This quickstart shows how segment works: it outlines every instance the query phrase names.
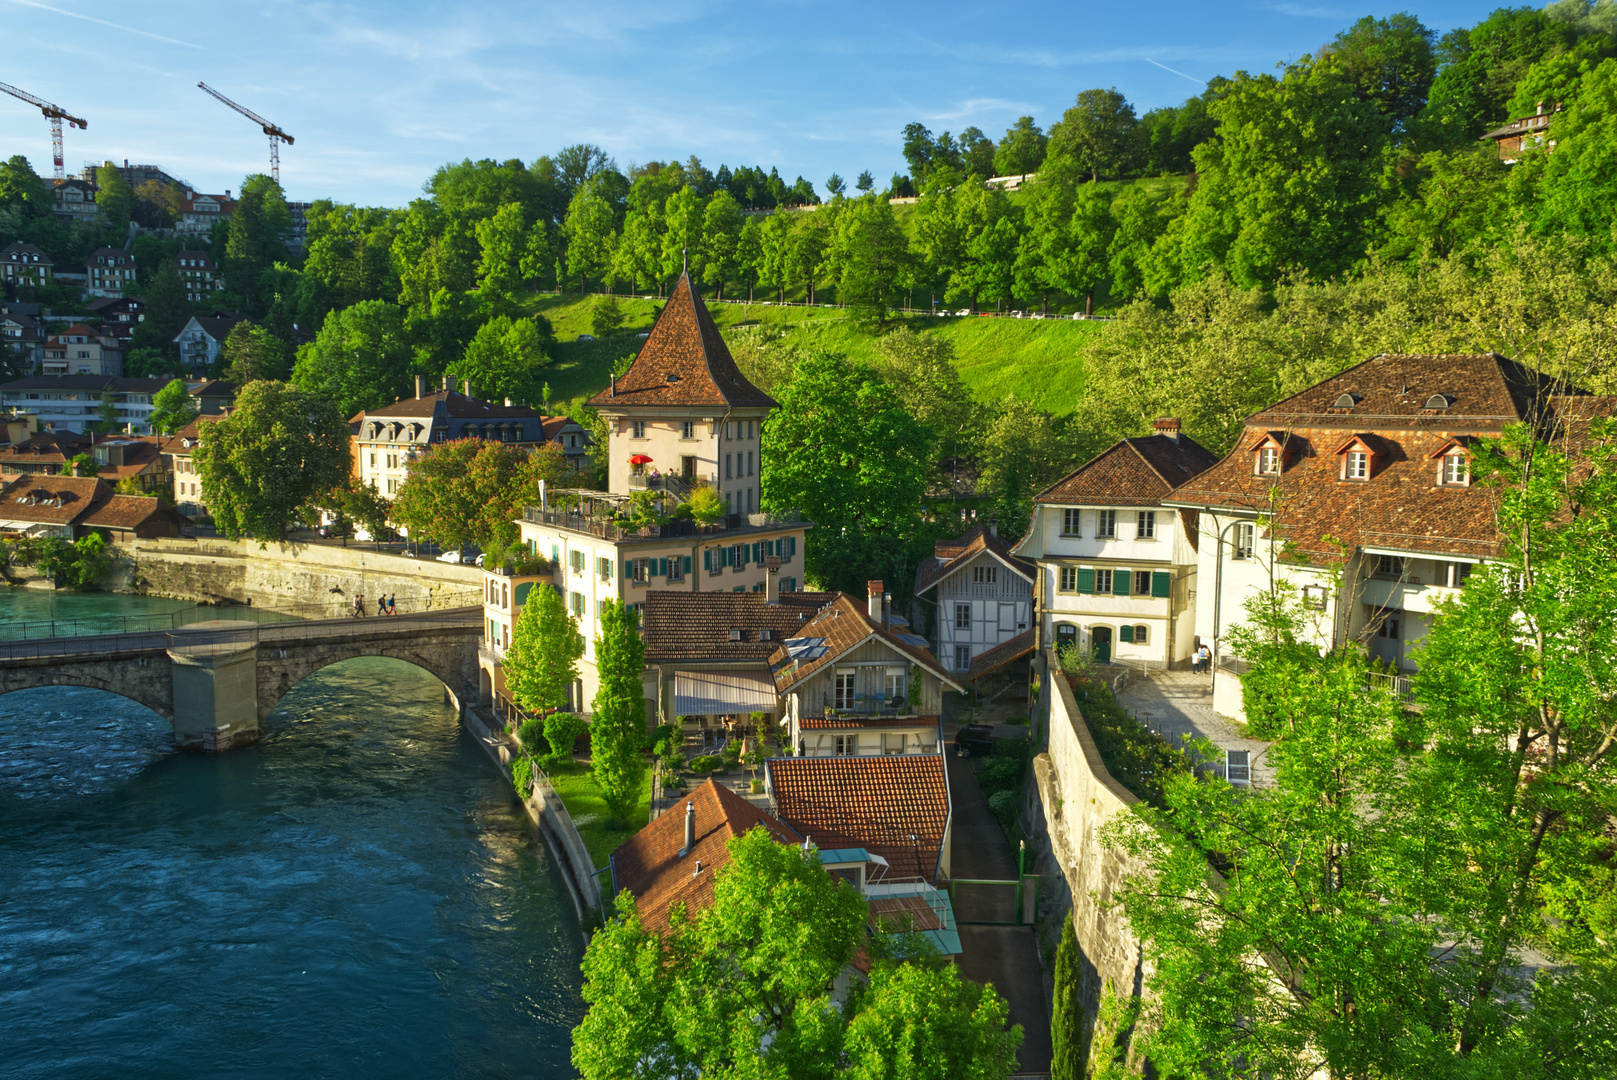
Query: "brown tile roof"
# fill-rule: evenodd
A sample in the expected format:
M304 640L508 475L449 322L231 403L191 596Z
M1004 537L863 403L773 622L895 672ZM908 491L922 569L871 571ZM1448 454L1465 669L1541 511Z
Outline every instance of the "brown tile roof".
M1225 460L1174 491L1169 503L1256 513L1270 508L1271 492L1279 496L1279 537L1312 562L1330 561L1341 554L1337 544L1477 558L1497 557L1496 490L1479 486L1438 485L1436 453L1452 440L1497 435L1508 422L1533 421L1548 433L1559 419L1564 433L1587 432L1587 417L1612 414L1614 400L1577 393L1555 396L1550 379L1492 354L1450 356L1380 356L1250 418L1244 438ZM1337 453L1357 436L1377 452L1367 481L1342 481ZM1254 449L1273 435L1283 446L1280 477L1254 475ZM1452 402L1445 411L1426 411L1427 400L1441 393ZM1336 414L1329 410L1344 393L1355 396L1351 409ZM1280 426L1287 418L1301 421L1293 427Z
M155 521L167 521L179 527L191 524L173 508L156 497L137 496L113 494L104 502L98 504L78 523L86 526L126 530L131 531Z
M817 658L788 663L788 653L783 645L769 657L777 689L782 693L827 666L872 636L942 679L949 687L964 690L955 678L943 668L930 652L902 640L869 617L866 607L847 594L835 593L835 598L799 627L795 636L801 638L820 638L825 640L825 652Z
M1034 653L1034 630L1030 629L973 657L971 665L961 678L967 681L975 681L1014 661Z
M775 407L777 403L743 376L687 273L680 278L630 369L590 401L591 405L610 408L648 406Z
M1012 554L1012 545L996 535L992 535L986 526L978 526L959 537L936 542L933 558L922 561L917 568L914 592L917 596L930 589L955 569L961 567L983 551L990 551L999 557L1006 565L1031 582L1036 572L1035 564L1031 560Z
M368 418L385 417L421 418L442 414L454 419L540 418L540 413L531 407L520 405L509 406L468 396L457 391L439 390L419 398L406 399L356 414L348 423L358 423Z
M690 793L686 801L694 805L696 840L694 848L682 857L686 809L679 804L660 815L612 852L610 859L615 885L635 896L644 925L660 933L668 928L670 906L677 901L686 905L686 913L693 916L711 904L714 876L729 860L727 842L760 825L781 843L801 843L801 835L711 779ZM701 863L701 874L695 873L696 862Z
M767 605L763 593L703 592L652 590L646 594L642 618L647 663L708 660L768 660L786 638L795 637L803 625L838 594L793 592L781 593L779 605ZM741 630L741 641L730 641L731 629ZM769 629L771 640L760 640L760 630Z
M49 463L61 464L83 452L88 452L90 445L89 436L81 433L63 431L59 432L37 432L26 439L0 449L0 467L14 463L31 465Z
M111 489L98 478L30 475L18 478L0 490L0 516L7 520L42 524L67 525L75 523L90 509L111 497Z
M1039 503L1058 504L1137 506L1157 505L1170 491L1216 464L1216 456L1184 434L1176 440L1166 435L1152 436L1124 439L1037 495L1035 501Z
M934 728L938 726L938 716L921 716L907 717L871 715L819 716L807 715L799 718L798 725L803 730L857 730L875 728Z
M932 881L938 877L940 854L951 811L944 759L941 754L917 755L808 757L771 759L766 762L771 794L779 817L821 848L861 846L889 860L892 876L922 876Z

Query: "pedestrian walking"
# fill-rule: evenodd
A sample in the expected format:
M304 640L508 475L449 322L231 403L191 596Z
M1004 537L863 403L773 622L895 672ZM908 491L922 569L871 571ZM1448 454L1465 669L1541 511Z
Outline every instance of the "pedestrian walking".
M388 613L391 617L397 615L395 600L396 598L396 594L390 594L387 603Z
M386 598L380 595L377 600L377 616L381 617L387 614Z
M357 618L365 616L363 597L362 594L356 593L353 602L353 617Z

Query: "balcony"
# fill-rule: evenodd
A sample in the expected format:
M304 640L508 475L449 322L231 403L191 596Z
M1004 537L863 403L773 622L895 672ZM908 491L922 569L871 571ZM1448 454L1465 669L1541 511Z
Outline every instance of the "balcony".
M616 541L731 534L796 525L808 525L795 510L745 515L732 514L706 525L687 518L675 518L658 525L635 527L624 525L607 516L576 511L549 511L529 506L524 513L523 520L531 523L551 526L589 535L604 540Z

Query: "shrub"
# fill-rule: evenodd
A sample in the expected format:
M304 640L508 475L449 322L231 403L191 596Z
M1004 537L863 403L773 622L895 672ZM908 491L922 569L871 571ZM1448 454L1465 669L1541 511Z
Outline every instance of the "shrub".
M532 792L534 776L534 768L532 760L524 755L519 755L512 763L512 779L513 785L518 795L525 800Z
M724 762L718 755L710 754L704 754L693 759L689 766L691 771L699 773L715 771L723 766Z
M1020 800L1017 790L999 790L989 797L988 801L990 809L997 821L1008 831L1016 821L1020 806Z
M563 712L556 712L546 719L544 727L545 738L550 747L549 760L556 762L564 762L570 760L576 739L587 730L588 725L574 714Z
M976 775L979 785L985 793L991 794L998 791L1012 790L1020 786L1022 778L1022 762L1018 756L996 755L979 764Z
M524 753L534 758L542 757L548 751L549 745L544 738L545 721L539 717L531 717L521 723L516 732L517 741Z
M1163 805L1163 790L1166 779L1171 773L1188 769L1187 759L1158 737L1148 731L1118 705L1106 687L1092 685L1079 703L1080 711L1104 763L1111 775L1137 796L1159 807Z
M1052 1044L1051 1080L1083 1080L1085 1063L1084 1030L1082 1011L1082 976L1079 947L1075 935L1072 912L1063 915L1063 928L1055 959L1053 979L1051 1038Z

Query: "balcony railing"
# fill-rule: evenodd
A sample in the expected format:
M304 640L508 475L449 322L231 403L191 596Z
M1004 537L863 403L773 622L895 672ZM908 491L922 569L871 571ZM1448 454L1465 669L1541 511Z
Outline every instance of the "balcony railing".
M623 540L695 536L802 524L801 515L795 510L745 515L732 514L709 524L703 524L687 518L675 518L658 525L639 527L626 526L611 520L568 511L549 511L529 506L524 513L524 520L533 523L553 526L590 535L605 540Z
M1365 685L1367 690L1376 689L1388 691L1401 700L1410 700L1413 696L1411 680L1403 676L1372 672L1365 672Z

